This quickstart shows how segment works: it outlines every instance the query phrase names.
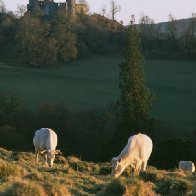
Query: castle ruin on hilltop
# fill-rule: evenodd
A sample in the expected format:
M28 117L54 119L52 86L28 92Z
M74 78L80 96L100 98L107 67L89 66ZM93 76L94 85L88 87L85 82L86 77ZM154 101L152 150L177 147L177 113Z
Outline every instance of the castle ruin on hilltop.
M31 12L32 11L33 11L37 8L41 8L39 9L43 10L44 15L47 16L51 17L55 15L58 11L59 9L63 9L68 17L72 18L77 14L83 14L87 15L88 13L88 6L85 4L76 4L75 0L66 0L66 2L60 3L54 2L54 0L29 0L29 4L27 4L27 10Z

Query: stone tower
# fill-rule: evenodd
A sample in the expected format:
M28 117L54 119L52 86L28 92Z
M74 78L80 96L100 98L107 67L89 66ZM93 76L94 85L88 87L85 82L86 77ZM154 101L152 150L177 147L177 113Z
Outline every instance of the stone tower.
M73 19L75 16L75 0L67 0L67 12L70 19Z

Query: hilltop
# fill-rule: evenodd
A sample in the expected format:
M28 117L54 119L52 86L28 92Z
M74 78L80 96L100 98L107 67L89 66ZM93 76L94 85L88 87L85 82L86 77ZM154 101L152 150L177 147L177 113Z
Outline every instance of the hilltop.
M183 19L175 20L175 26L177 33L178 31L178 36L182 35L186 29L188 32L189 25L192 19L190 18L185 18L187 19ZM159 22L161 23L156 23L155 26L156 29L160 28L160 32L163 33L168 33L168 28L169 22Z
M48 18L38 11L36 12L28 12L23 16L19 18L9 13L0 13L0 43L3 47L0 50L0 58L12 59L27 65L39 67L57 66L81 59L102 55L106 56L110 55L115 56L122 56L123 52L127 45L128 30L124 25L114 20L111 20L99 14L87 15L77 15L73 22L64 12L60 12L54 17ZM147 16L140 19L140 23L138 26L138 31L140 35L142 44L142 53L146 58L173 59L187 59L192 60L196 58L195 29L195 17L187 19L177 20L173 18L169 19L169 22L154 24L154 21ZM32 33L34 36L30 36Z
M120 178L116 179L110 177L110 163L95 163L83 161L74 156L70 157L58 156L55 161L55 164L53 168L49 168L45 166L43 160L39 164L35 163L35 159L33 154L29 152L8 151L0 147L0 195L29 195L27 196L36 195L97 195L101 196L106 195L138 195L142 196L167 195L194 195L194 192L196 176L189 173L185 173L176 169L171 171L159 170L149 165L145 173L141 173L140 176L132 177L129 167Z

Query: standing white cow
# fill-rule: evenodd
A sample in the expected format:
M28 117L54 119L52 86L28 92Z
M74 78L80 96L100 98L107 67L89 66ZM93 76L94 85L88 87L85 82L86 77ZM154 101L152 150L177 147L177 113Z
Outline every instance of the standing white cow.
M195 172L195 166L193 162L191 161L180 161L179 164L179 169L183 170L184 171L188 171Z
M151 154L153 145L152 142L152 141L147 135L139 133L139 134L132 136L128 139L128 143L119 156L112 158L111 162L112 166L112 170L111 175L115 177L116 177L120 176L123 171L124 171L126 167L130 165L134 170L139 172L141 168L143 172L144 171L146 170L147 162Z
M41 128L35 132L35 135L33 139L33 143L35 148L36 161L38 162L39 160L38 156L40 155L38 154L45 154L46 164L47 164L51 167L53 166L54 158L55 160L55 155L59 153L61 151L59 150L55 150L57 145L57 135L52 129L46 128Z

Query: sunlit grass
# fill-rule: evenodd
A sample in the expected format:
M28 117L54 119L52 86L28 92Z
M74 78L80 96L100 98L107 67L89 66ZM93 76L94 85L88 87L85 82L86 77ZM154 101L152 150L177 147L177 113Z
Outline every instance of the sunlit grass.
M16 156L13 152L4 150L5 149L0 148L0 195L25 195L33 196L34 195L87 195L100 195L98 196L117 195L134 195L147 196L145 195L153 196L158 194L165 195L187 195L192 193L192 189L195 189L193 185L196 179L196 177L191 173L187 173L177 170L170 171L160 170L148 165L147 171L139 176L133 176L129 173L129 169L128 167L122 176L117 179L112 178L110 175L110 163L95 163L82 161L75 157L67 157L61 156L60 160L65 160L61 162L57 159L53 168L46 167L43 160L38 164L32 159L33 155L32 153L19 152L15 152L20 158L16 160ZM101 170L105 168L105 173Z

